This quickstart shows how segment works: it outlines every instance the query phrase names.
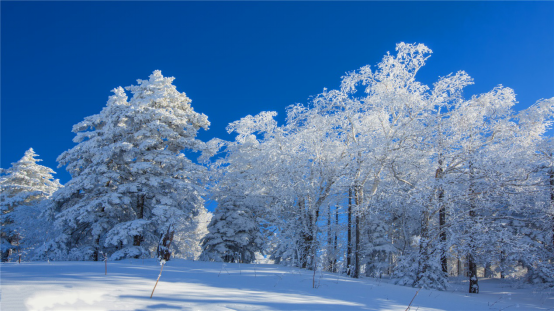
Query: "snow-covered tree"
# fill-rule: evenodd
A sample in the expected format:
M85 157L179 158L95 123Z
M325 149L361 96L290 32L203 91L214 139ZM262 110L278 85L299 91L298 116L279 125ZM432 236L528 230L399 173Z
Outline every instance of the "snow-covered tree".
M8 261L9 255L17 248L19 252L30 251L43 241L40 240L48 235L51 230L51 225L41 216L47 204L46 200L57 190L62 186L57 179L53 179L54 170L36 163L42 160L35 158L38 156L31 147L18 162L13 163L11 168L2 170L0 178L1 221L2 227L1 235L2 245L2 262Z
M432 52L424 44L397 44L397 55L387 54L376 68L365 66L344 76L339 90L324 90L307 106L298 104L289 107L285 125L278 126L270 111L246 117L229 125L228 130L238 133L234 142L211 141L214 151L225 145L226 156L218 161L222 168L242 173L241 182L228 190L260 198L256 207L259 219L270 224L272 231L268 252L276 261L305 268L316 268L312 261L336 248L328 245L342 237L345 241L343 259L352 276L359 277L363 265L367 275L375 276L385 271L401 279L401 284L445 290L454 262L466 261L470 272L470 291L478 292L477 266L497 261L493 255L507 248L512 252L509 258L521 263L534 272L549 272L544 264L550 262L538 246L548 247L544 229L552 229L550 190L551 155L536 142L542 142L553 116L552 99L540 101L529 109L517 114L511 110L516 101L514 90L500 86L487 93L464 99L461 92L474 81L463 71L439 79L431 88L417 81L416 76ZM329 207L332 203L342 207L341 226L332 225ZM516 226L526 208L534 213ZM331 228L344 231L332 239ZM524 195L530 192L540 195L540 200ZM526 258L526 254L544 256Z
M208 227L208 233L204 238L202 245L203 249L201 259L211 261L251 263L252 261L256 260L255 253L260 252L263 241L258 223L254 214L251 208L243 198L230 196L229 198L220 198L212 219Z
M192 222L174 226L176 226L172 248L174 257L190 260L195 260L199 259L202 252L202 248L201 244L205 236L209 233L208 226L210 224L213 214L204 209L199 211L197 215L193 217Z
M60 166L65 165L72 176L66 187L54 195L57 224L65 233L57 239L68 248L69 259L97 260L100 251L111 254L112 259L148 256L155 250L160 237L171 226L175 227L192 222L193 218L204 211L202 195L204 191L201 182L206 168L192 162L182 153L186 150L200 151L205 144L195 138L200 128L207 129L209 125L207 117L194 111L186 94L178 92L172 82L174 78L163 77L158 69L146 80L138 80L138 84L126 88L134 95L129 102L123 87L116 88L107 105L99 114L87 117L74 127L76 146L60 155L58 159Z

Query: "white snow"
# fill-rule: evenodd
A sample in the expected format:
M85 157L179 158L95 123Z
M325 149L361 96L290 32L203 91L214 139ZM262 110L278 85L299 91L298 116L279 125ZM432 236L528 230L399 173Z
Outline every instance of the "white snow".
M316 274L317 289L312 288L313 271L268 264L226 264L211 262L197 262L173 259L165 264L162 275L152 298L150 296L160 270L159 262L153 259L108 262L108 274L104 275L104 262L57 262L1 263L1 310L227 310L405 310L418 289L389 284L386 279L353 279L329 273ZM452 282L449 291L421 290L412 303L411 311L422 310L554 310L554 292L531 287L517 288L508 280L480 279L480 294L467 294L468 280L457 279Z

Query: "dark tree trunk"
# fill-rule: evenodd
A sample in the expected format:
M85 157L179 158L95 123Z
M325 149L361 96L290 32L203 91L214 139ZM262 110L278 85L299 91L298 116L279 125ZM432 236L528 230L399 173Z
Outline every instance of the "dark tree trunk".
M9 216L4 219L4 223L0 225L0 229L2 229L0 236L0 240L4 240L11 245L13 245L14 241L13 233L5 232L4 233L5 226L9 225L13 223L13 221ZM9 248L4 251L1 252L1 262L9 262L9 258L10 256L13 252L13 248ZM13 208L14 209L12 205L8 205L7 208L3 213L6 214L13 212Z
M299 248L299 264L301 268L308 268L308 258L310 255L310 249L311 243L313 238L311 234L312 233L311 228L311 216L306 211L305 206L305 202L303 198L300 198L298 202L299 211L299 215L301 216L302 225L301 226L301 240Z
M169 249L174 236L174 231L171 231L171 226L170 226L165 234L162 234L161 237L160 242L157 249L157 254L159 259L162 259L166 261L169 261L171 253L170 254L170 249Z
M143 219L144 217L144 206L146 194L139 194L137 197L137 219ZM143 236L141 235L135 235L133 238L133 246L140 246L142 241L144 240Z
M309 268L309 258L311 255L311 248L313 241L313 236L310 234L304 234L303 237L304 241L303 242L304 246L303 247L303 252L301 264L301 268Z
M144 217L144 207L146 194L139 194L137 200L137 218L139 219L143 219Z
M351 231L352 225L352 190L353 189L349 188L348 207L348 211L347 232L347 253L346 257L347 263L347 273L352 276L351 267L352 244L352 235Z
M140 246L142 241L143 241L143 239L142 235L136 235L132 238L134 238L133 242L133 246Z
M448 265L446 253L446 242L447 240L445 228L446 222L446 211L445 206L443 202L444 198L444 191L442 187L443 186L439 186L438 193L438 200L440 209L439 210L439 224L441 247L441 268L444 273L448 273ZM439 168L437 169L435 178L441 180L443 171L441 165L442 167L442 160L439 160Z
M550 173L550 192L551 206L554 207L554 169L551 169L549 175ZM552 226L553 224L552 231L552 238L553 252L554 250L554 215L552 218Z
M308 221L307 223L308 227L302 235L303 239L303 258L301 262L301 267L304 268L316 270L315 259L316 261L316 253L317 249L315 245L316 245L317 226L316 226L319 216L319 209L314 211L305 213L308 215Z
M479 289L477 273L477 265L474 258L474 254L476 246L475 245L472 230L473 232L473 225L469 230L469 250L468 257L469 289L469 293L479 293ZM474 224L476 216L475 208L476 208L475 202L474 183L473 185L474 175L473 168L471 162L469 166L470 174L470 190L469 188L470 196L470 207L469 216L472 224Z
M334 263L333 267L335 268L335 273L337 270L337 258L338 240L338 235L339 215L339 208L337 205L335 212L335 220L334 239Z
M95 243L95 250L93 256L93 260L95 261L99 261L100 248L99 243L100 239L98 238L96 238Z
M355 219L355 223L356 227L355 234L355 257L354 270L353 277L358 279L360 271L360 260L359 262L360 254L360 219L361 209L363 197L363 192L362 187L358 186L354 189L355 193L354 195L355 197L356 210Z
M446 215L445 208L446 207L442 206L439 211L439 220L440 232L440 238L442 245L441 260L440 258L442 271L447 274L448 274L448 264L446 252L446 240L447 242L446 232L444 229L446 222ZM440 196L443 196L442 192L441 190Z
M468 260L469 280L469 293L479 293L479 288L477 274L477 264L476 264L472 254L470 253L468 256Z
M360 265L359 257L360 251L360 217L358 212L355 217L356 228L355 237L355 260L353 277L357 278L359 277Z
M501 264L500 271L500 275L501 279L504 279L505 277L505 260L506 260L504 251L501 251L500 256Z
M319 217L319 207L317 207L317 209L314 214L313 219L314 220L310 220L311 222L311 226L312 236L311 234L312 241L311 241L309 246L310 246L311 264L311 269L315 270L314 271L314 275L317 268L316 259L317 255L317 251L318 247L315 245L318 243L317 239L317 235L318 231L317 224Z
M457 276L460 276L462 271L461 272L462 263L459 257L457 260Z
M93 261L99 261L100 259L100 252L101 254L100 248L101 250L100 243L100 238L101 237L97 236L94 241L95 241L95 244L93 256ZM105 212L105 208L103 205L100 210L101 215L103 216ZM108 187L111 181L108 181L106 185L106 187Z
M331 206L330 204L328 209L327 224L327 248L328 252L327 256L328 266L327 271L331 272L333 268L333 262L332 251L331 247L333 243L332 238L332 224L331 220L332 216L331 210Z
M306 211L306 205L304 199L299 199L299 205L300 213L308 217L303 217L302 237L301 256L300 262L301 264L301 268L309 268L309 258L311 255L311 251L312 243L314 238L312 234L312 221L313 223L312 217L309 212Z

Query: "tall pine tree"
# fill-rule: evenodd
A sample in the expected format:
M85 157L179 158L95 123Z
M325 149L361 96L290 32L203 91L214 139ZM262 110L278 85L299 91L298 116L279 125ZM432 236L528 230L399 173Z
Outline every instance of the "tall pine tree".
M116 88L107 105L99 114L87 117L74 127L76 146L60 155L58 159L60 165L65 165L72 176L66 187L54 196L58 227L64 228L64 234L57 240L67 247L69 259L82 260L98 260L99 252L110 253L112 259L149 256L156 248L160 237L170 227L195 228L188 226L204 208L202 196L203 188L200 182L203 177L204 167L195 164L183 154L184 150L198 151L203 149L204 143L195 138L200 128L207 129L209 125L207 117L194 111L190 104L191 100L183 93L178 92L172 82L174 78L163 77L160 71L154 71L149 80L138 80L138 85L126 87L134 95L129 102L123 87Z

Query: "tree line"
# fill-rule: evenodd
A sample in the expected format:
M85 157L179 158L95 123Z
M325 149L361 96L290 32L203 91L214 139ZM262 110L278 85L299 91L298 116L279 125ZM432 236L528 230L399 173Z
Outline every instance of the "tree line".
M478 277L520 276L532 282L554 285L554 143L548 133L554 119L554 99L540 100L525 110L513 111L516 100L514 91L501 85L487 93L464 98L463 89L474 82L463 70L441 78L430 87L416 81L416 75L433 52L425 45L399 43L395 55L387 54L376 67L365 66L342 77L340 88L315 95L309 103L288 106L285 123L278 125L275 112L262 112L228 124L227 131L237 135L232 142L215 138L205 143L195 138L199 130L209 128L207 117L194 111L186 94L178 92L170 79L158 72L128 88L133 98L129 99L124 88L115 88L105 108L97 115L90 116L73 128L76 146L60 155L57 161L71 173L72 179L62 187L52 178L50 169L37 165L32 150L2 175L2 260L7 262L16 245L25 247L31 259L98 260L100 254L109 254L112 259L152 257L169 234L175 236L171 246L176 256L207 261L252 262L262 255L284 265L346 274L353 276L387 277L402 285L439 289L447 288L448 276L468 274L470 293L479 293ZM218 202L212 217L204 208L206 198ZM182 153L186 150L203 152L196 163ZM41 241L24 232L42 230ZM28 218L30 211L41 218Z

